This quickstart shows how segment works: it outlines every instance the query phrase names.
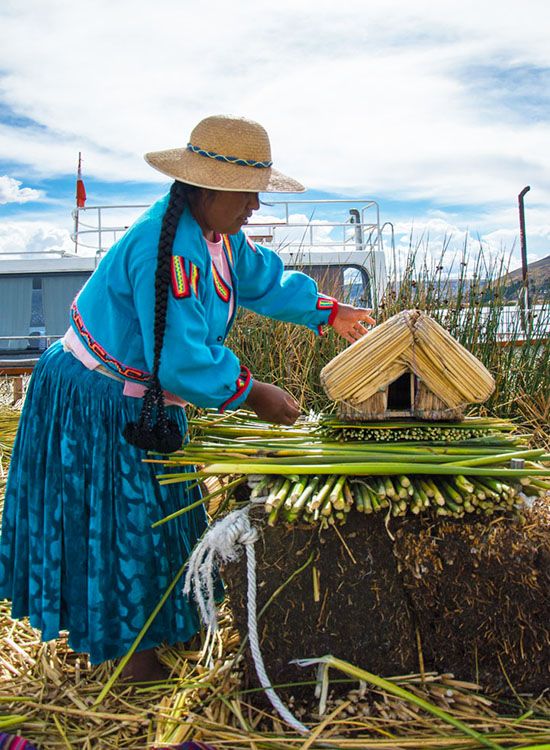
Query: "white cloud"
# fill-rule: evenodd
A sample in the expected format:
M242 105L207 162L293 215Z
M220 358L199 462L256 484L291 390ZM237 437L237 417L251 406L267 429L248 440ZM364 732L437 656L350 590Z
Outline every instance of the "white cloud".
M447 232L459 246L468 230L493 249L503 240L511 249L517 236L516 195L524 184L532 184L528 222L530 253L548 254L550 197L550 117L525 118L518 92L507 81L508 70L550 68L549 9L546 0L439 1L425 0L349 0L344 4L321 0L281 0L277 4L246 0L231 4L217 0L193 6L180 0L158 0L152 5L144 0L97 0L92 11L68 0L24 0L5 4L0 11L0 98L15 114L0 124L0 159L25 165L29 175L60 176L75 173L78 150L84 154L84 175L111 181L166 181L164 177L147 166L141 157L145 151L186 144L190 128L202 117L217 111L243 114L263 122L270 133L276 166L317 189L401 200L426 200L438 206L466 207L415 221L415 235L429 228L430 242L441 244ZM477 67L494 70L501 95L487 98L472 78Z
M475 13L450 2L390 2L313 3L301 0L273 5L246 0L236 5L214 0L190 11L178 0L159 0L155 5L121 0L115 4L100 0L91 14L67 0L46 3L26 0L4 13L3 99L18 113L38 121L42 125L20 140L20 128L5 128L0 152L50 172L71 173L79 145L87 157L87 170L106 179L160 179L139 159L145 150L185 144L190 127L202 116L217 110L247 114L264 122L271 133L277 162L315 187L349 188L426 195L446 200L484 197L518 171L519 143L525 168L548 163L547 149L540 147L549 134L547 126L512 125L497 115L491 122L478 114L478 106L460 75L461 68L478 60L499 62L504 67L522 62L550 64L545 26L540 21L549 14L542 2L528 1L529 11L511 1L468 4ZM477 166L476 188L470 183Z
M0 254L8 253L17 255L26 253L51 252L74 252L74 247L69 232L54 224L42 221L9 221L0 223Z
M0 175L0 205L11 203L25 203L31 201L38 201L42 195L41 191L26 187L22 188L22 183L19 181L6 175Z
M413 223L399 222L395 223L395 261L398 271L402 271L408 258L414 255L418 269L426 266L431 275L440 264L445 272L454 276L459 273L461 264L465 259L467 274L471 275L478 268L490 275L494 275L499 268L515 269L521 265L521 257L517 230L509 229L500 229L484 234L472 233L452 222L439 217ZM529 242L529 263L547 255L550 244L550 231L540 231L543 227L536 227ZM394 264L389 232L384 233L384 246L392 269Z

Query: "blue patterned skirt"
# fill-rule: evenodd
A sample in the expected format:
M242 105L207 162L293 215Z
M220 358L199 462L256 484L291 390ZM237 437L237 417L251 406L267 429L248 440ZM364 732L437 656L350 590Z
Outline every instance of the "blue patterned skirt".
M145 452L128 444L121 435L126 422L138 419L142 400L123 396L121 382L86 368L57 342L43 354L33 372L20 421L7 482L0 549L0 597L12 600L12 617L29 616L31 625L41 630L43 640L57 638L60 630L69 630L69 645L76 651L88 653L93 664L124 655L205 529L207 517L202 506L153 529L152 523L201 498L197 488L188 491L183 483L160 486L155 475L171 471L163 465L142 463ZM195 606L181 594L182 582L177 584L141 642L140 649L187 640L200 628ZM168 407L169 416L186 432L185 411L178 407Z

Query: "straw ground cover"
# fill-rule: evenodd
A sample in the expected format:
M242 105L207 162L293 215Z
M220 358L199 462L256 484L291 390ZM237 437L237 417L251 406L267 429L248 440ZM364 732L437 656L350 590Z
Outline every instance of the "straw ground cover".
M65 636L45 644L26 621L13 621L9 616L9 604L0 603L0 698L1 730L21 733L45 750L61 748L136 748L165 747L193 736L232 750L255 748L274 750L322 747L355 748L473 748L490 747L517 748L550 743L550 702L545 694L534 696L519 695L509 700L484 695L477 685L457 681L450 675L421 672L384 684L373 675L357 677L341 671L331 671L330 680L333 686L349 679L349 692L333 697L322 693L323 715L316 706L308 714L296 698L289 703L298 716L312 728L311 736L302 737L284 727L281 721L255 698L256 690L243 688L240 657L241 645L228 608L224 606L219 634L209 644L197 638L193 643L161 650L161 658L172 671L172 678L161 684L131 688L119 682L97 703L115 666L110 664L91 669L84 655L74 654L67 646ZM17 410L0 408L0 434L4 448L0 497L3 493L9 451L18 419ZM296 690L315 690L309 675ZM400 687L409 693L396 695Z

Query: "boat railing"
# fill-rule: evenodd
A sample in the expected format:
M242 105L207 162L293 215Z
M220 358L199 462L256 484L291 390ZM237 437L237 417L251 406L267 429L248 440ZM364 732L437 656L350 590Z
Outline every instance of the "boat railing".
M379 217L379 206L375 201L366 199L270 201L262 204L261 211L243 228L248 236L255 241L277 250L288 252L318 250L339 251L352 250L383 251ZM82 247L101 255L118 240L142 211L149 207L145 204L120 204L82 207L73 209L74 230L71 236L75 244L75 253ZM347 218L342 219L342 212L347 209Z
M14 386L14 402L23 395L23 377L30 375L43 352L52 344L63 336L33 334L13 336L0 336L0 376L6 376L19 381ZM19 343L27 341L27 347L10 348L9 343Z
M80 248L91 249L101 255L109 249L129 227L138 214L148 208L148 204L116 204L111 205L101 205L75 208L72 212L74 227L71 238L75 244L75 253ZM110 216L117 217L109 223L105 219Z
M489 307L473 308L464 307L458 311L445 308L438 311L438 318L444 326L453 318L458 317L458 324L473 326L471 322L475 319L475 328L480 339L487 339L490 335L494 335L496 343L515 343L520 344L530 341L548 340L550 336L550 305L535 304L527 311L519 305L505 305L495 311Z
M24 335L0 336L0 355L7 353L14 354L23 353L27 351L41 351L47 348L56 341L62 338L64 334L55 335L49 334L39 334L35 332ZM12 342L23 342L28 341L27 347L23 348L8 346Z

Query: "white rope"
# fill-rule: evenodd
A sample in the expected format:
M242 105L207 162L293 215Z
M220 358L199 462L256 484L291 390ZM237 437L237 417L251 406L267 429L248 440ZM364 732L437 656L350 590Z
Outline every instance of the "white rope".
M267 675L259 643L256 614L256 562L254 545L249 543L246 547L248 586L248 626L250 647L257 675L261 685L264 689L271 703L285 721L300 733L305 734L309 733L309 729L297 719L283 703L273 688Z
M304 734L309 732L308 728L295 718L275 692L267 675L259 643L257 623L257 603L256 562L254 545L258 537L258 530L251 525L249 515L250 506L234 511L211 526L191 554L183 590L184 595L189 595L192 587L194 597L198 605L202 620L213 631L217 630L217 614L214 595L214 584L215 570L218 564L236 561L242 552L242 547L246 547L247 565L247 613L250 647L257 675L261 685L273 706L284 720L297 731ZM263 503L264 499L257 498Z
M206 626L216 631L218 626L214 592L214 582L217 565L234 561L238 559L242 551L241 545L252 544L256 541L258 534L257 530L251 526L248 516L248 506L246 508L234 511L212 525L194 549L190 557L183 590L184 595L189 595L193 585L193 594L199 608L201 618Z

